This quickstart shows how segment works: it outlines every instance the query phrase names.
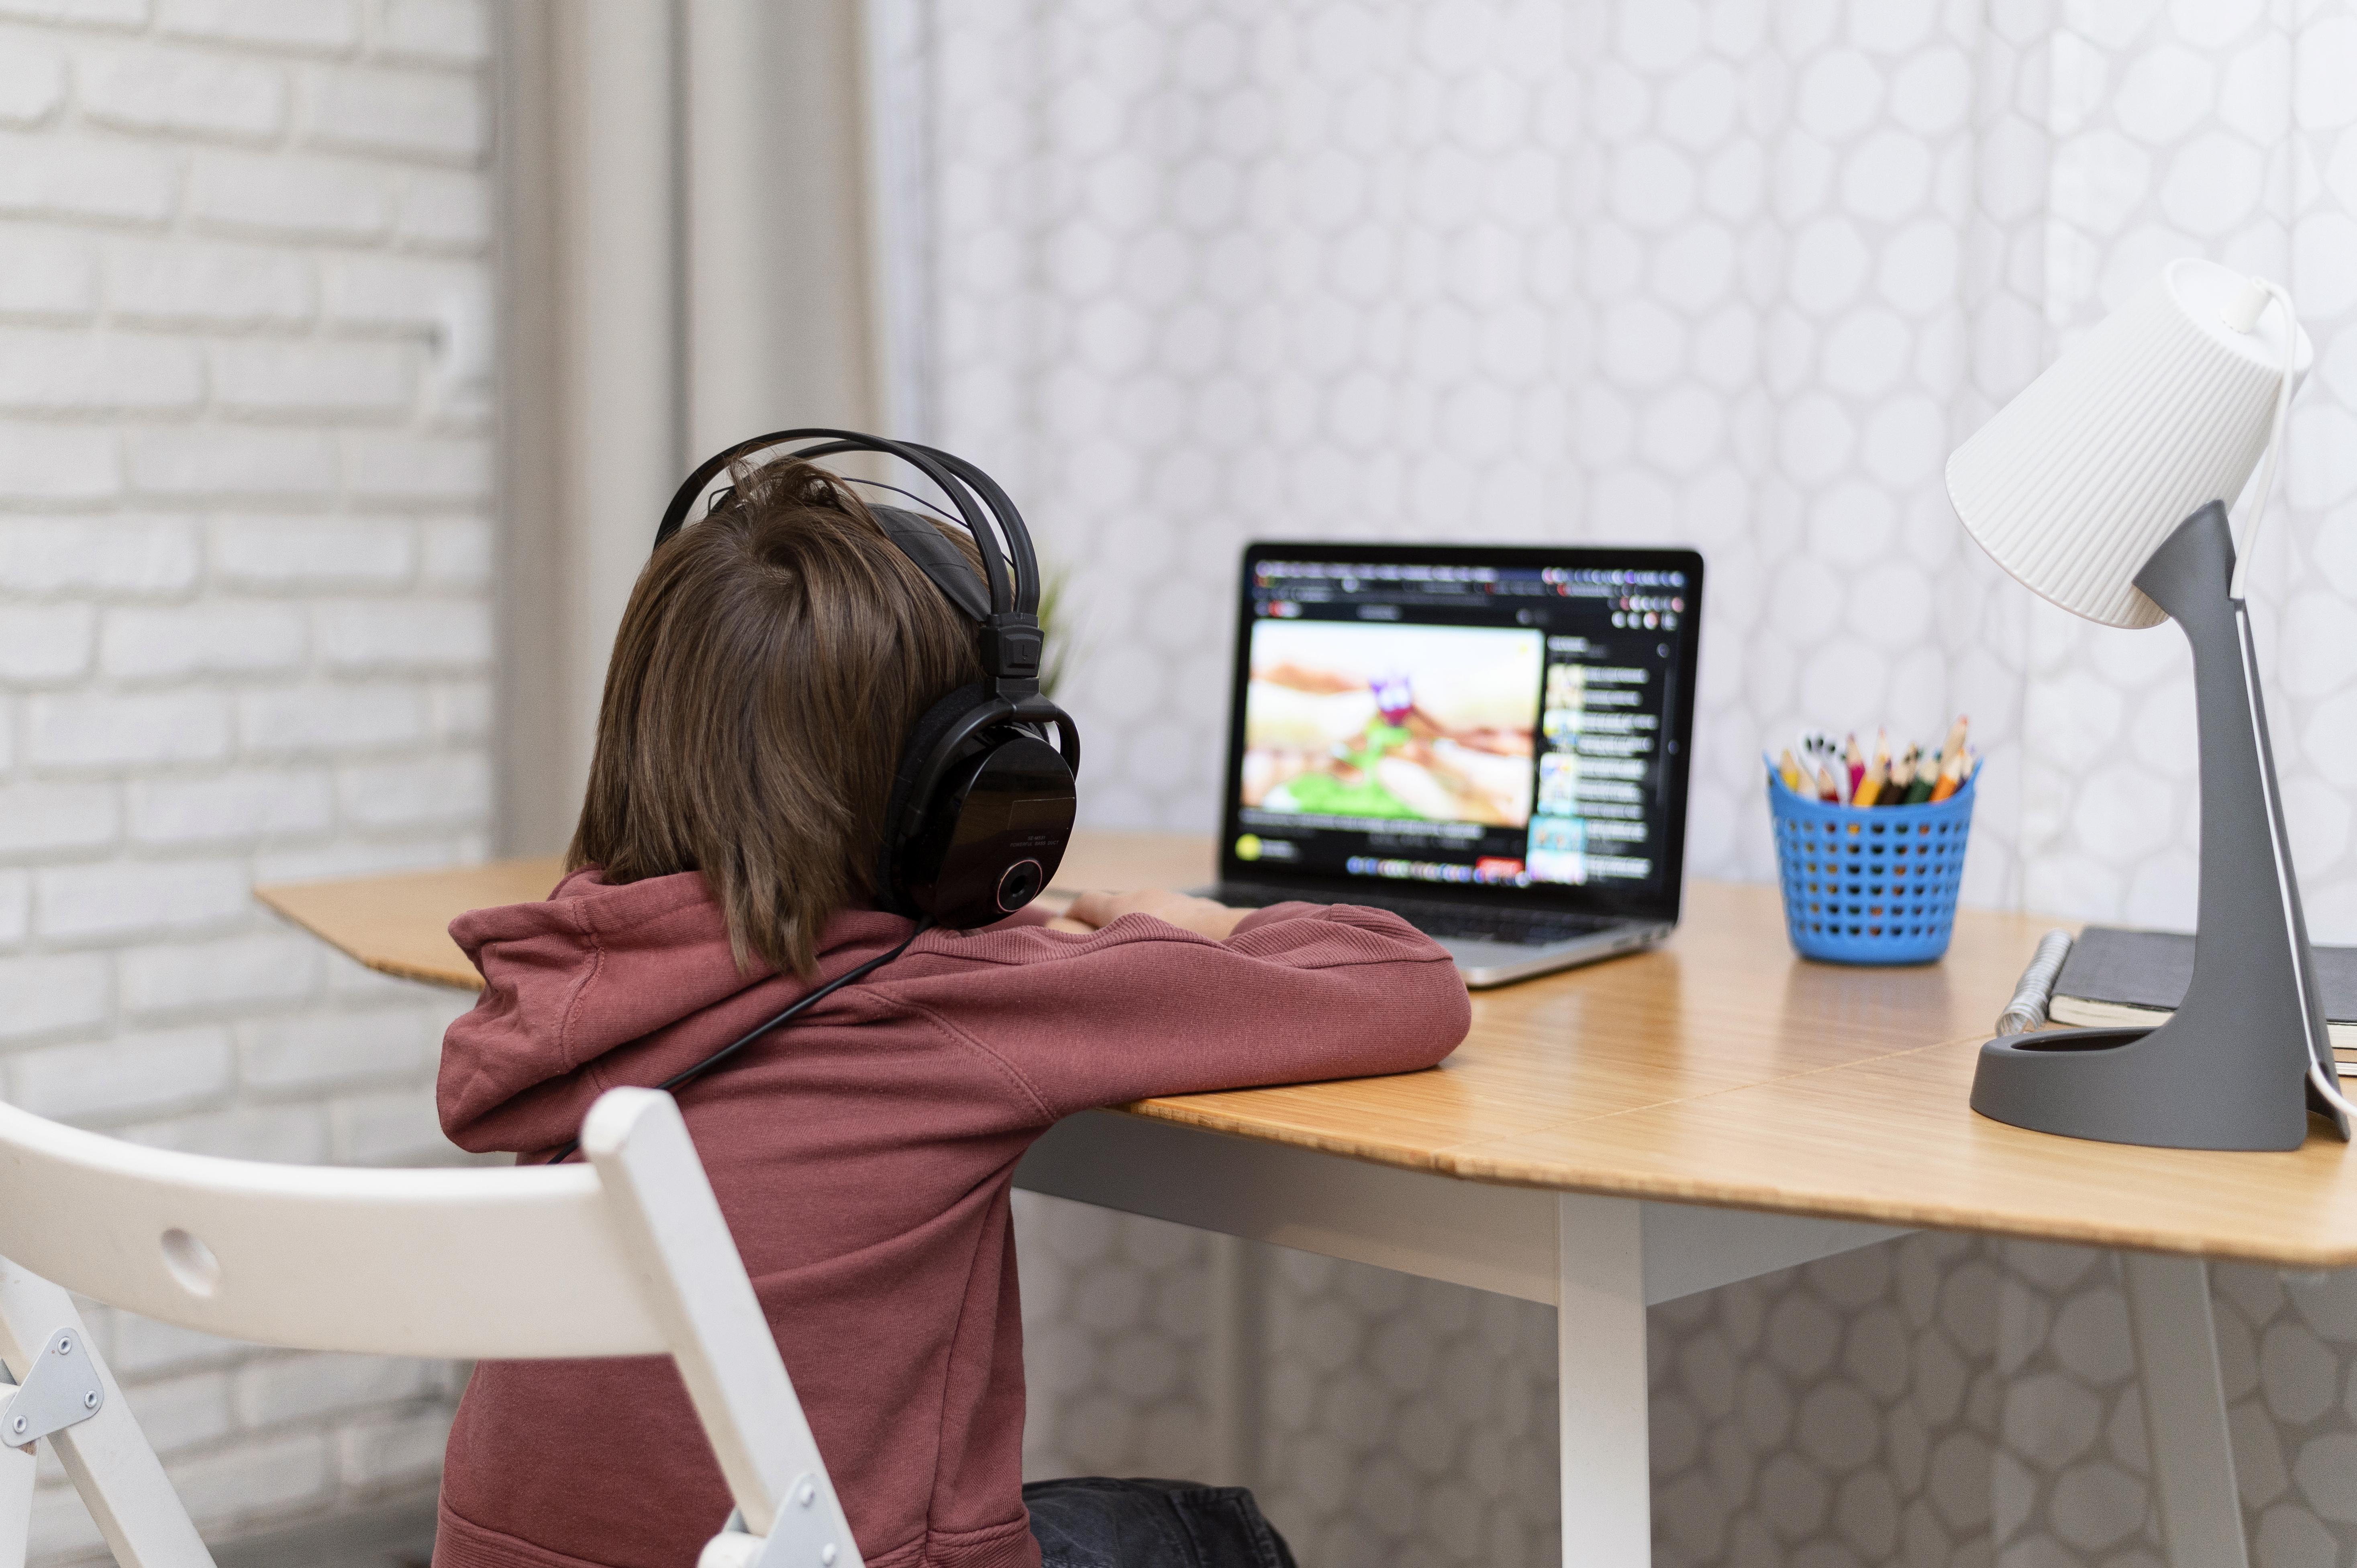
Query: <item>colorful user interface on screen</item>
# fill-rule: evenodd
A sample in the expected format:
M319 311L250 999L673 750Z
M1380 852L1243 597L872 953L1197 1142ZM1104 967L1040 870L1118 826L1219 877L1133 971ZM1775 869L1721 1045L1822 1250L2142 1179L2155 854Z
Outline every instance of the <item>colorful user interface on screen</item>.
M1268 811L1523 827L1532 814L1536 720L1544 675L1544 637L1535 631L1262 619L1252 629L1242 797L1246 806Z
M1688 591L1683 574L1260 562L1253 584L1232 849L1239 860L1399 880L1533 886L1597 884L1640 887L1659 882L1666 808L1666 727Z

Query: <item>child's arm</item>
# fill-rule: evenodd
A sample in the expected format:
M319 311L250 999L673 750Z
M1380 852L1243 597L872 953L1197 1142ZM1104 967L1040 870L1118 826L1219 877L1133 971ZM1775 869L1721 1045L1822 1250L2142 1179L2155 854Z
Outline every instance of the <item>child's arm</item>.
M1209 899L1168 890L1155 889L1121 894L1090 891L1076 897L1065 915L1046 923L1052 929L1090 934L1126 914L1148 915L1215 940L1224 940L1250 910L1225 906Z
M1104 929L1082 936L1039 928L980 932L948 950L911 951L899 977L878 976L876 991L965 1033L1005 1058L1032 1086L1053 1115L1164 1094L1406 1071L1436 1066L1462 1038L1470 1022L1468 993L1447 951L1394 915L1371 908L1290 904L1246 912L1165 893L1075 905L1075 916L1108 916ZM1167 914L1199 929L1132 908L1165 899Z
M844 987L757 1049L792 1051L796 1035L922 1016L935 1031L961 1035L1000 1061L1025 1115L1049 1120L1074 1111L1165 1093L1412 1070L1437 1063L1465 1034L1468 996L1446 952L1395 917L1376 910L1291 904L1244 914L1174 895L1146 895L1179 918L1214 921L1232 933L1223 941L1142 912L1119 913L1101 930L1075 935L1050 929L1036 909L976 932L930 932L866 982ZM648 920L597 928L597 962L584 970L573 929L586 916L541 904L474 913L457 923L463 946L499 954L483 998L447 1036L438 1093L446 1133L468 1150L551 1149L573 1137L595 1096L618 1083L659 1084L783 1007L803 989L782 976L748 985L705 900L685 894ZM889 951L909 929L896 916L846 914L828 973Z

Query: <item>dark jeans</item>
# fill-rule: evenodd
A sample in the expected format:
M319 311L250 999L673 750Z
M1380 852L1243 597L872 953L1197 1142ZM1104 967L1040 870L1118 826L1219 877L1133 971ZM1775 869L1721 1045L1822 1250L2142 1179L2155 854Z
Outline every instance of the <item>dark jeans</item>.
M1031 1483L1022 1488L1033 1532L1042 1550L1043 1568L1297 1568L1288 1546L1261 1513L1249 1490L1147 1478L1079 1477Z

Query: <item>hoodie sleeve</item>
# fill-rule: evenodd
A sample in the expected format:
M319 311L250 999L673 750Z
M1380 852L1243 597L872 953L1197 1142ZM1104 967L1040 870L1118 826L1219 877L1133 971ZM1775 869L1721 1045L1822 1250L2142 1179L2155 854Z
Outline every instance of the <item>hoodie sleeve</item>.
M1418 1070L1437 1065L1462 1040L1470 1024L1469 997L1447 951L1394 914L1367 908L1286 904L1252 913L1222 942L1144 915L1128 915L1089 935L1001 927L974 938L942 940L901 979L877 985L878 993L935 1015L996 1051L1033 1087L1052 1116L1160 1095Z

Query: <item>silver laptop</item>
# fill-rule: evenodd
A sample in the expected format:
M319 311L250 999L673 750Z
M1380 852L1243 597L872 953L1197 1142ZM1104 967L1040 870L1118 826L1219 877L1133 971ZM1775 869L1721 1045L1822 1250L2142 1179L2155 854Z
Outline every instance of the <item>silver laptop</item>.
M1297 898L1393 908L1448 947L1470 986L1501 984L1644 947L1665 938L1678 920L1703 574L1699 553L1677 549L1437 546L1265 542L1244 551L1217 897L1253 908Z

